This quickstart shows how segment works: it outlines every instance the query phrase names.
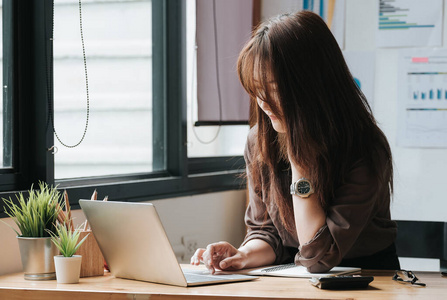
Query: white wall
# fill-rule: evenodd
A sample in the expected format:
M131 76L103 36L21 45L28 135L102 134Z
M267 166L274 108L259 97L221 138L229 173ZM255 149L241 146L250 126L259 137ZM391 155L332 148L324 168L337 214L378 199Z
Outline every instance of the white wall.
M375 48L375 37L377 22L378 1L366 0L347 0L346 17L346 50L376 50L374 104L373 109L380 126L387 136L392 148L395 166L395 192L392 207L392 216L396 220L435 221L447 222L447 202L445 201L447 193L447 186L445 182L445 172L447 168L446 149L410 148L399 147L396 143L397 125L398 75L399 48ZM446 15L444 11L444 42L446 34Z
M224 240L229 242L238 247L245 236L245 226L243 221L245 209L245 191L231 191L176 198L151 201L156 207L168 236L171 243L178 252L184 250L182 244L182 238L185 237L197 239L198 247L204 247L208 244L214 242ZM22 269L18 244L14 231L4 224L0 222L0 275L16 272L20 272ZM85 220L84 216L81 210L75 210L73 214L76 226ZM14 223L11 219L1 219L11 225ZM189 255L182 260L179 259L180 262L189 262Z

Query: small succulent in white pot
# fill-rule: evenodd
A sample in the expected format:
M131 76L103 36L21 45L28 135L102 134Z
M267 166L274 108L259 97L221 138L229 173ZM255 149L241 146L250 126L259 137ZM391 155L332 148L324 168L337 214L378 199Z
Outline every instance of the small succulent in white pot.
M60 251L61 255L54 256L54 259L56 271L56 278L58 283L78 283L79 281L82 258L80 255L75 255L76 252L89 235L87 235L79 242L80 230L80 226L72 231L70 226L66 226L66 224L58 224L56 227L56 233L51 233L52 241Z

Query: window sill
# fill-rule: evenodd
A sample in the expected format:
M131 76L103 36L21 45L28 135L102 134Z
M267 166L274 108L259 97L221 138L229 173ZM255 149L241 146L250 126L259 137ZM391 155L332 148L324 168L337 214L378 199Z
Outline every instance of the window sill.
M199 194L233 190L245 189L246 186L244 174L244 169L231 170L196 174L183 177L179 176L171 176L147 178L139 178L137 175L129 177L113 178L87 179L87 178L76 180L62 180L56 183L61 191L66 190L69 196L70 204L73 209L79 208L78 199L90 199L94 190L98 191L98 199L102 199L106 196L112 201L123 201L135 202L169 198ZM7 198L16 199L15 194L19 192L27 192L25 191L12 191L14 192L0 193L0 198ZM3 209L3 201L0 201L0 218L7 217Z

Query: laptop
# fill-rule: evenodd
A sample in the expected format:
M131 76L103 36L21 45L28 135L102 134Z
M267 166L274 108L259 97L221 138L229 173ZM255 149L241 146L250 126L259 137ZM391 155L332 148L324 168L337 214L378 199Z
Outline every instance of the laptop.
M210 275L208 271L181 269L154 205L149 203L79 200L80 205L87 219L112 275L116 277L185 287L221 283L253 280L259 277L237 274Z

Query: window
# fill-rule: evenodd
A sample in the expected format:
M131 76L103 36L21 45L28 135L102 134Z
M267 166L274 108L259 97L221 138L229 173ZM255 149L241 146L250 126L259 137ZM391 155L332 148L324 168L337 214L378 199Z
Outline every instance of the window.
M197 116L197 106L196 102L197 92L197 61L195 48L196 40L196 20L195 16L196 12L195 7L196 1L191 0L186 2L187 16L187 41L186 45L187 73L187 115L188 157L195 157L232 156L242 155L244 148L249 127L248 125L214 126L194 126ZM216 111L219 106L216 102Z
M77 148L65 149L58 142L50 122L53 109L56 132L64 143L72 145L78 142L83 134L86 117L86 93L82 52L78 26L74 25L79 17L78 0L54 0L54 49L51 48L53 13L53 2L48 0L28 2L24 1L3 0L3 54L3 83L12 88L2 100L12 107L12 124L7 124L3 113L3 143L10 143L12 162L10 167L1 171L0 197L9 197L18 191L26 190L39 180L58 185L60 189L67 189L73 207L77 207L78 199L89 198L95 188L101 198L107 195L111 200L140 201L206 192L245 188L240 173L245 169L241 150L199 156L188 152L187 126L186 73L186 0L158 0L84 1L82 6L85 49L87 56L90 104L89 126L84 141ZM53 54L55 64L49 65ZM4 206L0 202L0 217Z
M55 154L55 178L60 179L123 174L153 172L152 153L152 53L152 9L150 0L132 1L90 1L83 3L81 12L77 0L66 0L61 2L55 0L54 27L54 121L56 134L55 145L58 150ZM70 146L76 145L81 140L85 129L86 133L81 144L73 148L65 147L61 142ZM83 45L85 46L86 57L87 79L84 68ZM82 15L83 42L80 37L80 11ZM87 95L89 99L89 113L87 116ZM88 82L88 95L86 87Z

